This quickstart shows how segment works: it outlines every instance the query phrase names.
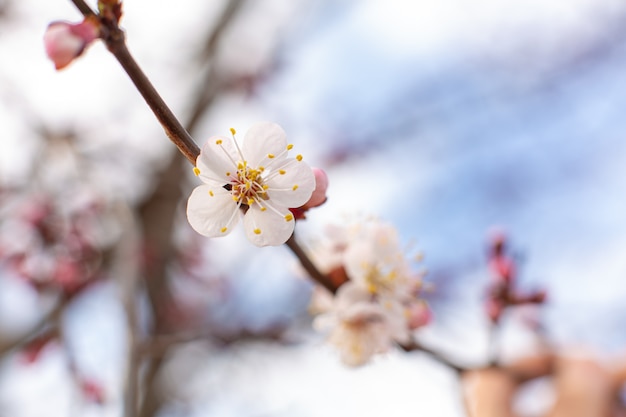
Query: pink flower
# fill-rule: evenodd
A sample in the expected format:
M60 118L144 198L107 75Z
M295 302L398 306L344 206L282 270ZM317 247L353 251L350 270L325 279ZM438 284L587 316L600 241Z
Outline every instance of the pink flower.
M83 22L76 24L65 22L54 22L50 23L44 35L44 44L47 55L53 62L57 70L62 69L68 65L76 58L81 55L87 46L99 37L99 28L98 21L92 18L86 18Z

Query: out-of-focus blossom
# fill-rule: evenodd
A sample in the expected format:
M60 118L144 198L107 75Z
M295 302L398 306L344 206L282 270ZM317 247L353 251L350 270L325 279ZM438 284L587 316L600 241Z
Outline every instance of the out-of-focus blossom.
M351 366L358 366L367 363L373 355L385 352L392 346L394 339L394 330L400 327L393 322L395 317L389 314L382 305L374 300L371 294L353 283L347 283L338 290L330 311L316 318L314 325L318 330L330 331L329 342L338 349L343 362Z
M63 69L83 53L87 46L99 37L100 32L98 19L89 17L80 23L75 24L67 22L63 22L59 21L50 23L44 35L44 44L47 55L53 62L57 70Z
M546 293L543 289L525 294L523 294L515 287L516 275L516 263L514 258L507 253L507 237L505 233L500 230L490 232L488 252L489 259L487 264L491 282L485 302L485 311L492 323L498 323L506 308L513 306L528 304L543 304L546 298Z
M314 293L310 310L313 314L322 313L315 321L317 329L329 330L329 342L339 349L343 362L352 365L364 364L374 354L386 351L395 344L406 344L410 342L412 331L429 323L432 316L427 304L418 297L422 287L422 274L414 272L399 243L397 232L391 225L377 220L368 220L353 226L332 229L332 237L316 255L328 259L321 269L340 285L334 299L328 291L320 290Z
M0 260L5 261L7 266L29 283L39 290L48 289L60 290L64 295L73 295L94 281L101 265L101 254L103 248L99 245L93 224L98 222L104 217L102 207L94 206L78 207L73 209L60 205L49 196L40 193L34 197L27 197L24 201L5 213L6 218L0 219Z
M409 295L421 284L421 275L416 274L412 271L411 266L400 244L397 231L392 225L377 221L369 221L358 226L344 255L344 264L349 278L363 288L371 292L382 296Z
M194 172L205 183L195 188L188 200L187 217L193 229L207 237L217 237L229 234L238 221L240 209L245 208L244 227L248 239L257 246L279 245L285 243L292 234L295 226L295 217L288 209L301 206L309 200L315 187L315 176L300 154L293 158L288 158L287 153L294 146L287 143L285 132L278 124L264 122L254 125L246 134L241 148L237 143L233 133L232 140L225 137L213 137L208 140L197 159Z

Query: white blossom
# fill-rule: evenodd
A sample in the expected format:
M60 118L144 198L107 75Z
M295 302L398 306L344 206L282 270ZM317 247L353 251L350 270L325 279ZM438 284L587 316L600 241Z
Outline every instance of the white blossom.
M427 324L430 319L428 306L419 296L422 284L422 274L414 272L410 261L400 244L397 231L391 225L370 218L357 224L332 229L327 242L316 252L327 258L323 270L327 273L342 269L348 282L340 287L334 297L328 292L321 290L313 294L311 311L322 313L314 320L315 328L329 332L329 342L339 350L343 362L350 365L360 365L368 361L373 355L386 351L395 344L410 344L412 331Z
M258 246L279 245L287 241L294 229L295 219L289 208L300 207L309 200L315 187L315 178L311 169L298 154L295 158L288 158L287 153L294 146L287 143L285 131L277 124L265 122L254 125L246 134L241 148L237 143L232 128L233 138L213 137L208 140L197 159L194 171L204 184L195 188L188 201L187 216L190 224L197 232L209 237L217 237L229 234L238 221L240 208L246 209L243 221L247 238Z
M344 363L351 366L358 366L367 363L373 355L387 351L393 343L393 335L391 329L395 327L389 322L390 318L386 313L383 307L373 299L371 294L353 283L345 283L338 291L328 312L319 316L315 320L314 325L318 330L329 331L329 343L337 348Z

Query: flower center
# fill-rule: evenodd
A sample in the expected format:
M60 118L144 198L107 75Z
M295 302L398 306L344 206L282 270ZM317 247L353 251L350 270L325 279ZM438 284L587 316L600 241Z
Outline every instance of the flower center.
M268 188L262 175L264 171L264 167L259 167L255 169L248 166L246 162L239 162L237 165L237 169L236 176L231 184L232 190L233 200L239 204L246 204L249 206L261 200L268 200L269 198L266 192Z

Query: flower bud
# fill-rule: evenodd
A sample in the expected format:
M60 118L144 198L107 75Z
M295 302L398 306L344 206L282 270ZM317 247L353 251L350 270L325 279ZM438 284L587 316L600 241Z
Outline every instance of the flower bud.
M47 55L53 62L57 71L69 65L75 58L81 55L87 46L99 36L99 29L98 22L92 18L86 18L83 22L76 24L65 22L54 22L50 23L44 35L44 44Z
M320 206L327 200L326 193L328 186L328 177L324 170L317 168L312 168L315 178L316 185L314 190L309 200L303 207L307 209Z

